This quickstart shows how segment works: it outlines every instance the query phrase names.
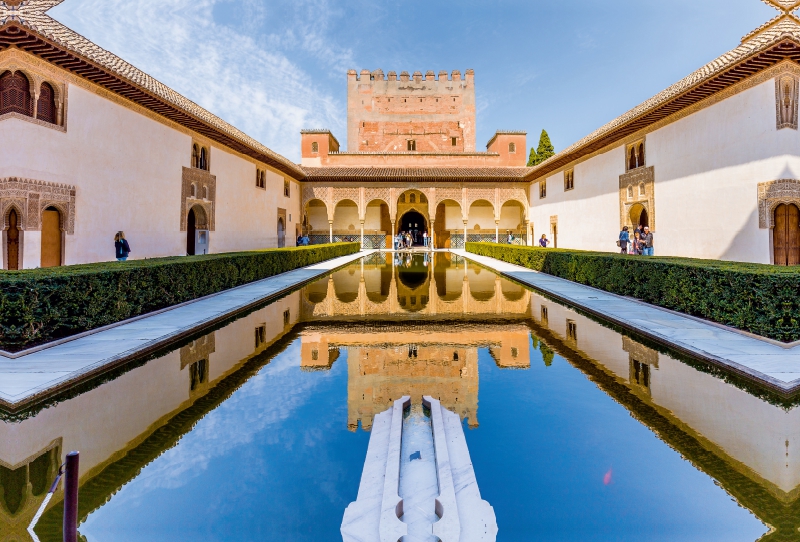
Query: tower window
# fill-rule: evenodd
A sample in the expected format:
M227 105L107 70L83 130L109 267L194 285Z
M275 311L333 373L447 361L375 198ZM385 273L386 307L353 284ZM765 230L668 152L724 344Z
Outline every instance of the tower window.
M456 145L457 147L457 137L451 137L451 145L455 147Z
M414 140L408 140L407 143L407 150L410 151L416 151L416 141Z
M311 152L316 154L317 153L319 152L319 146L318 142L312 142L311 148Z
M508 149L509 153L515 153L516 151L516 147L515 143L511 142L513 143L509 143Z

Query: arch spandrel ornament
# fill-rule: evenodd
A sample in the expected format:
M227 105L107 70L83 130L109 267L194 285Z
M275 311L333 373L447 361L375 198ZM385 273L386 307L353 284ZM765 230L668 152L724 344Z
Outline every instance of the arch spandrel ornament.
M20 222L19 226L21 230L34 231L41 229L41 213L48 207L56 207L61 214L61 229L70 235L74 234L76 207L76 188L73 186L36 180L12 177L0 180L0 209L4 221L8 211L12 206L17 210Z
M758 195L759 229L768 229L774 227L774 209L781 204L793 204L800 207L800 180L794 179L782 179L759 183L758 187Z
M434 214L439 205L439 204L446 200L451 200L457 202L461 208L463 205L463 192L461 187L437 187L435 191L435 195L433 209Z

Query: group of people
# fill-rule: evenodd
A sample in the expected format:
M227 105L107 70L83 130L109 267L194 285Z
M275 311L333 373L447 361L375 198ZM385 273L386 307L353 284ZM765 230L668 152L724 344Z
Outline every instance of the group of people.
M407 249L413 247L414 243L414 238L410 232L401 231L394 237L394 246L395 250ZM430 246L430 239L426 230L421 235L424 247L427 248Z
M639 224L635 229L631 238L628 226L624 226L620 233L617 244L622 254L626 254L652 256L654 255L654 237L648 226L643 227Z
M302 234L298 236L297 241L297 246L309 246L310 242L310 241L309 237L305 234L300 233Z

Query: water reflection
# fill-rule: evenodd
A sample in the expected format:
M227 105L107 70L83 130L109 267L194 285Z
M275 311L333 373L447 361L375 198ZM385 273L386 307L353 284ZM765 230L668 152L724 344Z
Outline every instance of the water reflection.
M450 254L393 257L380 254L352 265L155 359L23 420L0 423L0 542L30 540L25 530L66 451L81 449L81 517L102 517L107 501L164 453L194 431L197 423L263 374L274 359L286 359L287 367L296 366L301 385L287 384L276 423L283 435L301 434L320 420L288 409L286 405L302 399L310 404L331 400L315 386L342 367L346 395L341 416L320 427L319 431L370 429L373 417L402 395L433 395L474 428L479 427L479 398L500 394L513 410L481 420L479 430L467 433L478 475L489 479L484 493L510 469L522 479L536 467L515 442L523 427L513 423L530 404L529 392L511 386L533 376L555 392L547 397L552 408L571 412L575 405L560 400L569 393L563 375L553 379L556 355L567 362L694 466L714 479L730 495L773 529L762 540L800 540L800 409L772 404L686 362L679 360ZM504 495L491 498L500 519L500 536L516 522L530 521L531 498L507 486L496 488ZM334 459L345 461L357 486L366 441L351 434ZM57 493L37 530L42 540L59 540L61 492ZM332 523L354 496L353 487L329 489L327 500ZM308 527L311 539L335 539L321 512L318 526ZM487 355L500 377L481 378ZM498 440L503 458L523 454L518 460L496 461ZM659 469L642 456L641 469ZM313 496L299 487L305 507ZM567 440L584 438L580 434L558 436ZM281 366L271 379L290 370ZM292 506L293 495L279 496ZM609 537L637 539L614 532Z

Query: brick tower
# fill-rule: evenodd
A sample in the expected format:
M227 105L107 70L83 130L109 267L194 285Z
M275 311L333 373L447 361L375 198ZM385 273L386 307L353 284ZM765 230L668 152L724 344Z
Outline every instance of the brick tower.
M475 152L475 126L476 110L475 103L474 70L466 70L464 78L458 70L449 73L440 71L437 79L433 71L428 71L424 77L420 71L410 75L403 71L398 78L395 72L389 72L385 77L382 70L371 72L362 69L360 75L354 70L348 70L348 152L393 153L397 152L452 153Z

